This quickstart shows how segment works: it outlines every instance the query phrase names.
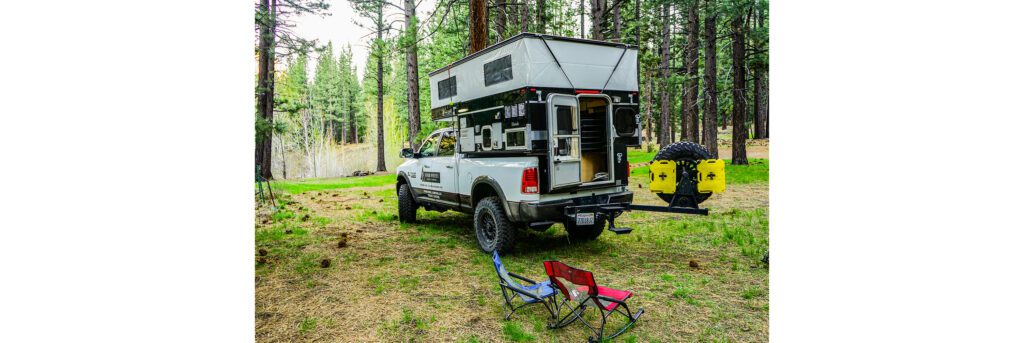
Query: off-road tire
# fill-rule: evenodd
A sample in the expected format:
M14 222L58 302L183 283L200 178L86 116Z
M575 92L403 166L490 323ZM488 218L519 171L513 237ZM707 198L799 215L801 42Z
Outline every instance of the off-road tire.
M696 143L690 142L676 142L661 148L655 156L653 160L664 160L683 161L685 169L692 182L696 183L697 173L696 165L699 160L710 159L711 155L704 147ZM698 193L695 197L698 204L702 203L710 197L712 193ZM673 194L656 193L660 198L667 202L671 201Z
M515 240L516 226L508 219L500 200L497 196L491 196L480 200L476 206L474 213L474 228L479 246L484 252L491 253L496 250L500 253L508 252L513 248Z
M413 196L411 188L408 184L403 184L399 186L398 197L398 203L399 221L403 223L412 223L416 222L416 212L418 207Z
M577 226L573 219L569 219L564 222L564 225L568 234L570 241L576 242L579 241L591 241L596 239L605 230L606 220L603 216L599 215L595 220L595 225Z

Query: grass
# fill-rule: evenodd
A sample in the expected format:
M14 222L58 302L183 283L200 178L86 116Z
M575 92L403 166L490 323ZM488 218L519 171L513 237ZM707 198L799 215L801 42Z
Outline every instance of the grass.
M514 342L528 342L536 340L536 336L525 331L519 323L513 322L506 322L502 329L503 336L508 340Z
M472 217L463 213L418 211L416 224L400 223L393 218L397 208L392 175L352 178L347 185L376 183L360 179L378 179L376 186L344 186L328 193L282 193L277 211L264 207L257 209L255 249L268 252L256 265L256 339L260 341L331 341L343 336L352 341L563 342L585 341L592 334L580 323L556 330L546 329L547 312L540 304L518 309L508 322L503 319L501 296L490 257L480 252L472 226ZM714 196L705 204L712 212L707 217L630 211L617 218L616 224L636 229L629 235L603 234L594 242L569 242L560 223L543 232L525 231L518 235L515 250L501 257L509 271L537 280L545 279L542 262L555 259L594 273L599 284L635 292L629 303L631 309L646 308L639 323L614 341L639 342L708 341L750 342L768 340L768 268L759 261L768 247L767 160L763 166L755 164L738 168L763 168L763 176ZM630 186L638 203L663 204L648 188L644 176L633 176ZM309 182L287 181L300 185L333 184L319 180ZM336 247L341 234L347 234L347 247ZM332 260L329 269L320 266L322 259ZM608 328L617 329L622 322L611 321ZM690 268L689 261L699 262L699 268ZM730 172L730 183L735 180L738 172Z
M757 286L753 286L744 290L742 294L741 293L742 298L747 299L751 299L765 295L765 291Z
M304 192L351 188L356 187L373 187L387 185L394 185L396 178L395 174L385 174L360 177L346 177L297 180L289 180L273 181L272 185L275 191L280 190L292 194L296 194Z
M313 317L309 317L302 320L299 325L299 333L305 333L313 330L317 327L317 323L318 319Z

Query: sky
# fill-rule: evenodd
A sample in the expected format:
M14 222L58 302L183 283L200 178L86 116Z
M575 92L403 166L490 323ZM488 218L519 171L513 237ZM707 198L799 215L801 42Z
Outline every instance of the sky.
M369 26L369 21L356 15L348 0L328 0L331 15L322 17L306 15L293 18L295 25L294 32L301 37L309 39L318 39L320 44L326 45L328 41L333 43L336 59L341 48L348 44L352 47L355 63L358 69L357 74L361 81L365 69L366 61L369 51L369 38L370 30L357 26L356 21ZM418 14L422 22L435 8L436 0L421 0L418 9ZM317 55L313 53L309 65L309 72L312 73ZM401 5L401 0L389 0L397 5ZM395 9L388 10L386 6L385 12L398 13Z

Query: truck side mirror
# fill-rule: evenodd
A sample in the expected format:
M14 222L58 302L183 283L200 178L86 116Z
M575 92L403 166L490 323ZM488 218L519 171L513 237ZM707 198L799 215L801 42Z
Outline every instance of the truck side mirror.
M412 148L403 148L401 151L401 157L409 159L410 158L416 158L419 156L416 156L417 154L413 152Z

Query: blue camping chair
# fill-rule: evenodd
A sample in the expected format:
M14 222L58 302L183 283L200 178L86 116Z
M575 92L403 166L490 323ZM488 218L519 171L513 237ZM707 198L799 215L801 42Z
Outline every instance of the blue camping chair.
M557 308L552 308L556 305L555 296L558 291L549 281L537 282L522 276L507 271L503 265L496 250L493 254L493 261L498 277L504 301L503 311L506 311L505 320L508 320L515 311L525 306L538 303L543 304L550 314L552 320L557 319ZM517 306L512 305L515 299L516 294L523 303ZM525 286L516 281L517 279L529 284ZM511 310L504 310L507 308Z

